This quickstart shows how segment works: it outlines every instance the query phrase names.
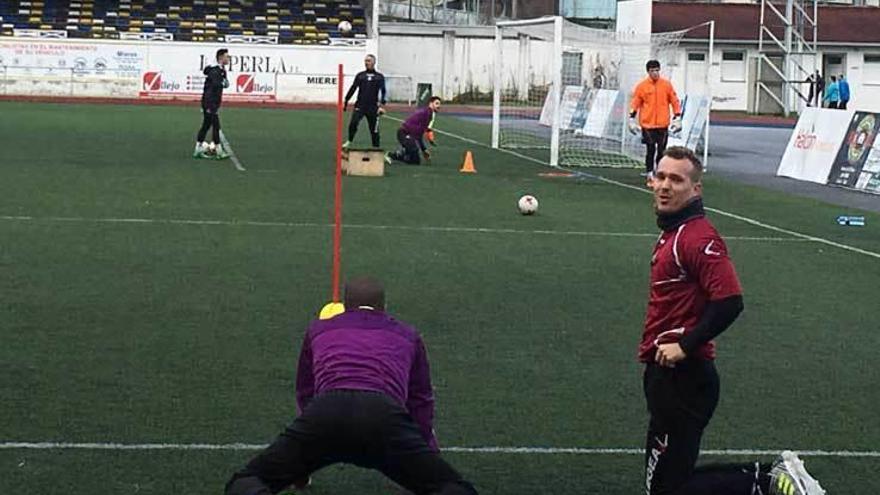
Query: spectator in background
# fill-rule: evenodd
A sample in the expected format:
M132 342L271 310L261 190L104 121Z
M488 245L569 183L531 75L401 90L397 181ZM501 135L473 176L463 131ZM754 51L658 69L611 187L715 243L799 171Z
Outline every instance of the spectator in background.
M597 65L593 72L593 89L601 89L606 87L607 83L607 79L604 73L604 69L602 65Z
M819 71L817 71L813 74L811 74L803 81L810 85L807 94L807 106L810 107L814 106L818 107L822 97L822 90L819 89L819 81L823 77L819 75Z
M825 81L823 77L817 69L815 76L816 78L815 107L822 107L822 99L824 94L825 88Z
M819 76L818 71L816 73L808 75L804 82L809 85L808 90L808 96L806 99L806 106L809 107L813 106L814 97L817 93L816 89Z
M835 76L832 75L830 84L827 87L825 91L824 100L828 102L827 108L833 109L837 109L839 104L840 96L839 86Z
M839 90L839 103L838 108L845 110L850 99L850 88L848 83L846 80L844 75L840 75L838 80Z

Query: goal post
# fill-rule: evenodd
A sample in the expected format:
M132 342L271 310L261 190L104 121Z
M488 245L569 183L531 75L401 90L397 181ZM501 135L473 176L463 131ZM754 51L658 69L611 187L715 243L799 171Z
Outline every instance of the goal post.
M637 167L643 162L645 149L640 136L631 134L627 127L631 90L646 75L645 64L650 58L661 61L663 77L672 80L685 107L684 130L670 136L670 144L680 144L706 152L708 139L708 114L711 101L712 30L709 22L678 32L641 35L584 27L555 15L536 19L497 22L495 32L492 125L492 147L520 150L553 166ZM706 32L688 38L686 47L682 47L682 40L697 28ZM702 66L688 58L691 52L700 54Z

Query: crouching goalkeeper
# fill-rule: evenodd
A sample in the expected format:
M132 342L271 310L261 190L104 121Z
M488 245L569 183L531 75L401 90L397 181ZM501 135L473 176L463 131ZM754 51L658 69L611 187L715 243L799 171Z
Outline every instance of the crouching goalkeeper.
M424 142L423 136L433 127L434 117L441 104L441 98L433 96L426 107L418 110L403 122L397 133L397 138L402 147L394 152L386 153L385 158L386 163L391 164L393 160L400 161L408 164L417 165L421 164L421 158L430 159L430 154Z

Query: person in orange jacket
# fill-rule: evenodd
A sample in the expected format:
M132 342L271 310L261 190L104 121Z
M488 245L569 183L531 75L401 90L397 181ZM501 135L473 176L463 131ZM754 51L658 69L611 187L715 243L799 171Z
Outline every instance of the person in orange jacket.
M660 76L660 63L656 60L649 60L646 65L648 76L635 87L631 103L631 111L629 119L629 129L634 135L641 131L642 141L646 146L645 171L644 175L651 178L655 167L663 156L667 143L669 130L674 133L681 130L681 105L678 97L670 81ZM674 117L670 123L670 106Z

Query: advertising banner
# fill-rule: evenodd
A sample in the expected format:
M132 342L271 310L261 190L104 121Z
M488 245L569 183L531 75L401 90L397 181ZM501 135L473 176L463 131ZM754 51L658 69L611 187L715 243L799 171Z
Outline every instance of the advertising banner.
M845 136L842 142L827 179L827 184L860 189L871 189L878 192L877 181L877 154L874 147L880 122L877 114L857 111L852 116ZM867 159L873 155L870 165L865 170Z
M224 92L224 101L276 101L329 103L336 101L337 65L344 64L347 80L362 69L366 47L263 45L134 41L34 39L0 38L0 93L9 95L88 96L150 99L200 100L204 82L204 68L215 61L216 51L221 48L229 49L231 63L227 68L230 86Z
M151 46L145 70L143 74L140 97L150 99L200 99L205 78L203 71L206 66L215 63L215 53L220 48L229 48L230 64L227 68L230 85L224 92L224 100L229 101L273 101L277 99L289 101L332 102L336 100L336 65L342 62L350 73L360 70L363 65L364 48L354 47L302 47L267 45L228 45L194 43L190 44L158 44Z
M808 107L801 115L790 139L777 171L777 175L823 184L827 183L832 166L849 127L852 112L848 111Z

